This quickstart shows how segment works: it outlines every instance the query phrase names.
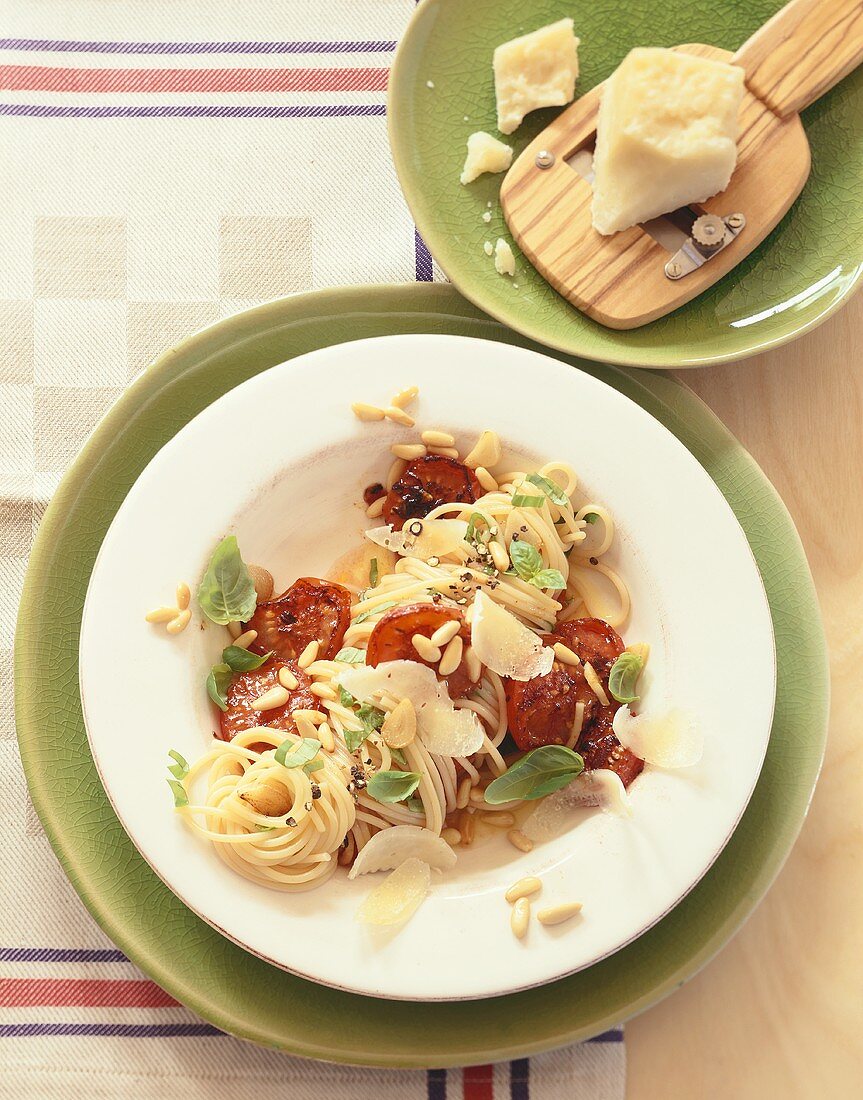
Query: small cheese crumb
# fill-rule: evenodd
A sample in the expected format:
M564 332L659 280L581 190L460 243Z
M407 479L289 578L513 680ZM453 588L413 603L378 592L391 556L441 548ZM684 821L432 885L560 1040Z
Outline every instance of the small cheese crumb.
M434 89L435 86L433 81L429 80L426 82L426 86L430 89Z
M482 220L486 223L490 223L492 215L488 210L482 214Z
M465 121L465 122L469 121L469 116L465 115L464 117L463 115L463 121Z
M487 240L484 243L483 247L485 252L487 256L491 256L494 250L493 246L491 242Z
M494 249L494 256L495 268L498 273L502 275L506 274L511 276L515 274L515 259L510 245L500 237L496 243Z
M574 34L573 19L564 19L496 47L493 59L497 108L497 127L502 134L509 134L515 131L528 113L541 107L561 106L573 100L579 69L577 51L579 40Z
M484 173L499 173L509 168L512 160L512 149L485 132L477 131L467 138L467 155L460 179L462 185L468 184Z

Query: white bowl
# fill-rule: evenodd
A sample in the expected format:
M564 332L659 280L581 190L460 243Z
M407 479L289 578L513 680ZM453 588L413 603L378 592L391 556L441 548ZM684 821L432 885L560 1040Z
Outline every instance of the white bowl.
M230 939L268 961L319 982L374 996L427 1000L490 997L546 982L592 964L643 933L680 900L709 868L733 832L756 782L768 743L775 695L775 662L771 618L759 572L741 527L715 484L683 445L649 414L607 385L552 358L507 345L448 336L410 335L360 341L320 350L271 369L231 391L190 422L151 462L130 491L105 537L88 589L80 643L81 692L91 750L115 812L146 861L186 905ZM522 855L501 834L460 852L455 870L436 880L431 895L404 928L381 942L353 917L377 877L349 881L343 871L314 892L287 895L256 886L232 873L176 816L165 780L169 748L193 760L206 751L218 720L205 695L204 678L225 644L225 633L195 613L190 628L175 638L143 621L149 607L171 602L177 581L196 586L215 543L227 532L236 532L245 559L268 565L280 592L301 574L325 574L332 561L359 545L366 526L361 489L386 475L390 444L415 434L390 423L361 424L349 411L352 401L383 402L411 383L420 386L417 430L434 426L454 433L463 453L483 428L495 428L513 451L570 462L589 495L610 507L618 523L612 560L631 588L634 610L623 637L651 643L649 702L667 700L696 714L706 742L701 764L675 773L648 767L630 789L634 814L629 820L593 811L563 836ZM533 923L524 941L513 938L504 891L526 873L543 878L542 905L582 900L583 917L552 930Z

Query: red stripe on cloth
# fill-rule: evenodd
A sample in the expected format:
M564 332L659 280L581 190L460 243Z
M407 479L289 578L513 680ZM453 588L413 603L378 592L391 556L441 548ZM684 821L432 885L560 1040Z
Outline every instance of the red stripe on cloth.
M55 979L0 979L0 1007L7 1008L42 1007L111 1007L152 1008L173 1007L178 1003L156 984L150 981L136 980L77 980Z
M357 68L124 69L86 69L7 65L0 67L0 90L92 93L269 92L386 91L389 69L383 67Z
M463 1068L463 1100L494 1100L493 1085L493 1065L482 1065Z

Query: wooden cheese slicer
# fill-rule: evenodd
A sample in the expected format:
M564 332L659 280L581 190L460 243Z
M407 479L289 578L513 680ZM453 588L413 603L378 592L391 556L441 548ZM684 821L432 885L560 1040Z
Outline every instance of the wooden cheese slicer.
M592 228L590 170L602 85L579 97L527 146L506 174L500 192L502 208L511 233L526 257L558 292L593 319L616 330L642 326L674 310L707 289L746 257L779 222L802 190L810 171L810 150L799 114L863 61L863 0L792 0L734 53L702 44L683 45L676 49L743 67L746 87L740 110L737 165L727 189L702 204L690 206L646 224L604 237Z

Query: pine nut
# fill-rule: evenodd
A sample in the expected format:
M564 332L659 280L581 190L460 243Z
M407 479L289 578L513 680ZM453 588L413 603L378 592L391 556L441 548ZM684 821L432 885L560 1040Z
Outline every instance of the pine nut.
M498 434L491 430L485 430L480 435L475 446L465 459L465 465L474 468L481 466L487 469L497 464L501 458L501 444Z
M596 696L602 706L609 706L609 700L595 670L590 662L586 662L584 666L585 679L588 685Z
M527 897L520 897L513 907L511 914L511 929L516 938L521 939L526 935L530 918L530 902Z
M351 408L357 418L365 422L383 421L385 415L384 410L380 408L366 403L356 402L351 405Z
M298 659L297 664L300 669L305 669L317 659L319 648L319 642L313 639L305 648Z
M298 735L303 738L314 739L318 739L318 729L314 723L306 717L298 717L300 711L295 711L291 716L294 721Z
M515 824L515 816L509 811L493 811L481 814L481 819L487 824L496 828L509 828Z
M254 564L247 565L247 568L255 588L258 604L265 603L269 601L273 594L274 588L274 580L272 575L268 570L261 566Z
M311 722L314 725L319 725L327 720L327 715L320 710L312 709L298 709L292 712L292 718L297 722L302 720L307 722Z
M506 550L500 543L493 541L489 543L489 549L495 568L500 572L505 572L510 567L510 560Z
M338 697L335 691L330 685L321 683L313 683L309 689L312 694L322 699L330 701L336 701Z
M508 902L514 903L521 899L539 892L543 886L540 878L529 876L516 881L506 892L505 897Z
M391 748L402 749L414 741L417 729L417 722L415 709L410 699L404 697L395 708L386 715L381 728L381 734L385 743Z
M482 663L472 647L468 646L465 652L465 659L469 677L472 683L476 683L480 680L482 672Z
M477 787L472 787L469 797L469 804L475 807L486 805L485 798L485 792L483 788Z
M451 846L456 846L460 844L462 839L461 834L458 829L450 827L442 829L441 837L445 842Z
M470 846L473 842L475 835L475 818L468 809L462 811L459 819L458 828L462 838L461 842L462 846Z
M279 684L289 690L295 690L298 686L298 681L291 670L286 666L279 667L278 676Z
M412 637L412 645L422 659L430 663L435 664L439 662L441 658L441 653L440 649L432 644L429 638L420 634L414 634Z
M395 407L404 409L418 396L419 390L417 386L410 386L393 396L391 403Z
M529 852L533 850L534 844L532 840L528 837L519 829L511 829L507 834L507 838L512 845L523 852Z
M446 457L455 459L459 459L459 453L457 449L453 447L435 447L433 446L428 448L428 454Z
M354 838L352 834L348 834L346 847L340 849L337 859L339 866L349 866L354 860L356 853L356 846Z
M386 496L380 496L367 507L366 512L367 517L372 518L376 518L381 517L386 500Z
M399 481L407 467L407 462L403 459L396 458L390 466L385 482L385 488L389 491L397 481Z
M321 743L322 748L329 753L335 752L335 742L333 733L327 722L323 722L317 729L317 736Z
M286 814L291 806L291 800L287 788L280 782L265 781L257 784L252 788L240 794L240 798L251 806L255 811L263 816L276 817Z
M461 624L457 621L451 621L444 624L435 631L430 638L431 644L440 647L447 645L459 632Z
M537 913L537 917L541 924L547 926L551 926L563 923L580 913L584 905L578 901L572 903L566 903L542 910Z
M558 642L553 645L553 650L557 659L562 663L572 666L578 666L582 663L579 658L571 649L561 642Z
M458 634L449 641L440 660L438 671L441 676L446 676L456 671L461 662L464 647L462 638Z
M465 809L468 805L472 783L470 776L466 776L461 781L457 789L456 806L459 809Z
M404 460L411 461L426 455L427 451L426 447L422 444L393 444L390 449L395 456Z
M384 414L387 419L406 427L413 427L415 424L415 419L402 409L396 406L389 406L384 409Z
M252 709L259 711L264 711L276 708L282 706L288 702L289 698L289 691L280 685L275 685L251 702Z
M148 623L161 623L168 622L174 619L178 616L180 609L176 607L159 607L146 614L145 619Z
M191 618L191 609L187 609L180 611L178 615L167 624L166 629L168 634L172 635L176 635L182 632L187 626Z
M448 433L437 430L427 430L421 433L421 438L424 443L429 446L450 448L454 446L455 442L455 437Z
M233 640L239 638L243 632L242 623L234 621L227 624L227 629Z
M180 582L176 589L176 594L177 606L180 611L185 610L190 606L191 596L191 592L189 586L184 582Z
M238 648L248 649L249 645L256 640L258 633L255 629L249 629L234 640L234 646Z
M474 472L482 488L487 492L496 492L499 488L498 483L495 479L484 466L477 466Z

